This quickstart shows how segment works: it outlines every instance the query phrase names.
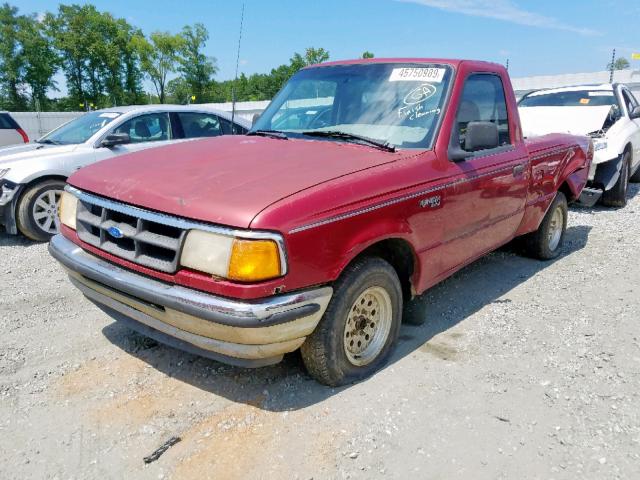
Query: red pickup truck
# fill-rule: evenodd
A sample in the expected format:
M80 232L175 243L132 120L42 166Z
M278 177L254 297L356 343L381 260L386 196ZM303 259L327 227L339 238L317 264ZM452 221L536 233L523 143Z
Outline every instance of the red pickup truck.
M567 222L567 203L578 199L586 182L593 151L587 137L554 134L524 141L508 72L500 65L476 61L433 59L376 59L327 63L301 70L282 88L248 134L195 141L126 155L90 166L72 175L60 206L62 230L50 243L50 252L67 269L71 280L83 294L114 318L159 341L234 365L257 366L278 362L285 353L300 349L308 372L323 384L340 385L366 377L384 364L396 343L404 309L406 321L423 321L424 314L406 315L413 298L479 257L519 236L530 255L545 260L559 255Z

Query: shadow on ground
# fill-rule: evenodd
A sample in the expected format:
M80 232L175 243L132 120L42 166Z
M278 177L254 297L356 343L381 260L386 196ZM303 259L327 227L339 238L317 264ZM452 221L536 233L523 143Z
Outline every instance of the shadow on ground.
M207 359L188 354L164 345L158 344L130 330L116 322L104 328L103 333L112 343L169 376L201 389L237 402L251 404L270 411L296 410L316 403L350 386L335 389L322 386L306 375L299 353L288 354L280 364L258 369L245 369L226 365ZM562 255L554 261L543 262L522 257L515 254L512 247L507 247L484 257L428 291L419 299L427 305L427 321L420 327L403 325L399 344L389 364L394 363L418 349L436 335L453 327L484 306L497 300L508 292L553 263L583 248L586 244L591 227L578 226L567 229Z
M4 228L0 227L0 248L5 246L9 247L14 246L30 246L34 245L38 243L27 238L22 235L11 235L6 232Z

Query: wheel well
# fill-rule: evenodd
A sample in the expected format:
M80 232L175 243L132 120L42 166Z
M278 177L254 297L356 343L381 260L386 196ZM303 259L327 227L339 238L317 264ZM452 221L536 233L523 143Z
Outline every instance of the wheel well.
M47 176L38 177L32 180L25 185L25 189L30 187L36 184L49 180L59 180L65 182L66 182L67 178L67 177L60 175L45 175Z
M630 163L633 164L633 152L632 145L629 143L627 143L623 151L623 154L627 152L629 153L630 157Z
M577 199L571 190L571 189L566 181L559 187L561 188L557 189L564 194L568 202L575 200Z
M45 175L47 176L38 177L25 184L23 190L19 193L19 197L14 200L15 202L14 207L16 211L25 193L33 186L39 183L49 180L60 180L66 183L67 177L60 175Z
M406 240L400 239L386 239L370 246L360 253L353 261L364 256L376 256L381 258L388 262L395 270L400 280L405 301L411 299L415 292L412 285L411 278L415 270L416 262L416 258L412 247Z

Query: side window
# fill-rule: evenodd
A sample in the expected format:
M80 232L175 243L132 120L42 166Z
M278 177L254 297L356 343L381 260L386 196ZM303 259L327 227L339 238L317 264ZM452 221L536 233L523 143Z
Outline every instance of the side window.
M157 141L170 140L172 137L168 113L164 112L147 114L135 117L125 122L114 130L114 133L125 133L129 134L132 143L137 143Z
M211 137L218 136L223 134L219 119L216 115L196 112L178 112L177 115L182 127L184 134L184 138L190 138Z
M636 100L626 89L622 89L622 94L625 105L628 113L630 114L634 107L638 105L637 101Z
M245 134L247 131L247 129L235 123L232 131L231 125L232 125L230 121L223 118L219 118L222 128L224 135L235 134Z
M466 79L456 117L456 127L461 149L466 150L466 135L467 125L471 122L490 122L496 124L498 131L499 146L511 144L506 102L503 85L499 76L491 74L473 74Z

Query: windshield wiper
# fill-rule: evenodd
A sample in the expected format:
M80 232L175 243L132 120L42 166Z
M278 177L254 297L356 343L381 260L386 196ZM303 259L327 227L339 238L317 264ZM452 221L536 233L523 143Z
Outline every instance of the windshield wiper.
M36 143L43 144L60 145L60 142L55 141L50 139L42 139L44 140L40 140L36 141Z
M392 152L396 152L396 147L387 142L383 142L366 137L346 132L336 131L313 130L311 131L306 131L302 132L304 135L321 137L336 138L364 143L386 151Z
M265 130L259 129L261 130L255 130L249 131L246 135L250 136L251 135L255 135L286 140L288 139L287 135L280 131L276 130Z

